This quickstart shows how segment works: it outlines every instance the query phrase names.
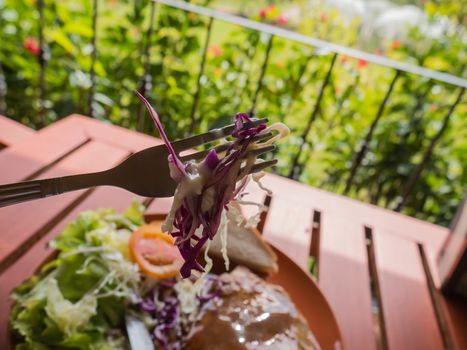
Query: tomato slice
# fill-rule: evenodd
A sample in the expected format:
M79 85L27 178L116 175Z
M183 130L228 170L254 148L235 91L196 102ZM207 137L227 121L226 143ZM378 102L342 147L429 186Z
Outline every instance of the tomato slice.
M161 229L161 221L157 221L144 225L138 228L132 235L129 242L131 255L133 259L139 266L141 270L151 277L157 279L171 278L178 274L183 263L183 259L177 247L174 245L175 239L167 233L163 233Z

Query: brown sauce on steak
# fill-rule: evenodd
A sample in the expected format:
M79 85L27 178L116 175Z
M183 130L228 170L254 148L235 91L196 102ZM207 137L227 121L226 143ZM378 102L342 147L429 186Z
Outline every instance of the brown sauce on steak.
M248 350L252 349L297 350L319 349L315 339L302 315L298 312L286 293L281 287L269 284L245 268L237 268L232 273L222 275L221 278L224 283L222 290L222 297L214 299L205 305L187 339L186 350Z

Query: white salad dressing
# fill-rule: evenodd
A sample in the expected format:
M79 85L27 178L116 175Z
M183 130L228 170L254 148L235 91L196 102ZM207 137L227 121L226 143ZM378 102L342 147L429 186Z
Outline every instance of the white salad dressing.
M208 179L208 174L203 163L190 162L187 168L186 176L181 179L175 191L173 203L171 209L166 218L165 222L162 226L162 230L165 232L171 233L173 229L173 222L177 211L181 206L185 197L193 195L200 195L204 186Z

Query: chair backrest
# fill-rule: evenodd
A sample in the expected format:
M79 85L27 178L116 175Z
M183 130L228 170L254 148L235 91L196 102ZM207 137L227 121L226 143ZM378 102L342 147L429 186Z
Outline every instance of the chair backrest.
M450 233L439 254L438 261L439 274L442 284L442 290L447 293L453 293L467 297L467 190L463 200L459 207L450 227Z

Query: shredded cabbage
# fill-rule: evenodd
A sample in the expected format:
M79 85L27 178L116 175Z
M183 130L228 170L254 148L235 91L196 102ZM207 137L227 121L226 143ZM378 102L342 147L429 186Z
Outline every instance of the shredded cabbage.
M191 162L184 164L179 160L164 131L158 115L154 109L140 93L137 94L146 106L160 133L170 153L168 163L171 176L178 184L174 197L173 205L162 228L176 238L176 243L185 262L180 271L183 278L191 277L193 271L203 272L204 270L197 260L203 246L217 234L221 224L223 212L228 206L229 202L237 198L246 185L248 173L256 160L256 156L251 156L249 152L253 149L270 145L280 138L288 134L288 129L283 123L277 123L267 127L264 123L254 127L247 128L243 125L254 120L244 113L236 113L232 135L234 139L229 145L224 157L220 160L214 149L210 151L207 157L199 163ZM266 141L259 143L253 141L254 137L274 130L277 134ZM249 223L253 224L258 221L259 215ZM225 259L227 255L224 248L223 255ZM225 249L226 242L225 235L223 239ZM226 268L230 264L226 259ZM201 232L197 229L203 228Z
M261 217L261 213L265 211L267 209L266 206L260 203L255 202L251 201L246 201L240 199L236 201L241 205L250 205L255 206L259 209L258 210L255 214L250 217L245 221L244 226L248 228L251 227L256 227L260 221ZM243 216L241 216L241 219L243 219Z
M227 243L228 223L228 219L226 210L223 210L221 216L221 222L219 228L219 232L221 244L221 252L224 262L226 271L229 271L230 267L230 260L227 253Z
M265 175L265 173L263 172L257 172L259 173L252 174L251 177L254 182L258 185L260 189L267 193L268 195L272 195L272 191L264 186L261 181L261 180Z
M186 336L192 328L200 312L206 303L221 295L222 283L218 276L210 274L203 274L204 283L199 284L200 278L194 282L189 279L159 281L140 304L140 308L143 313L143 318L152 333L156 349L175 350L184 349Z

